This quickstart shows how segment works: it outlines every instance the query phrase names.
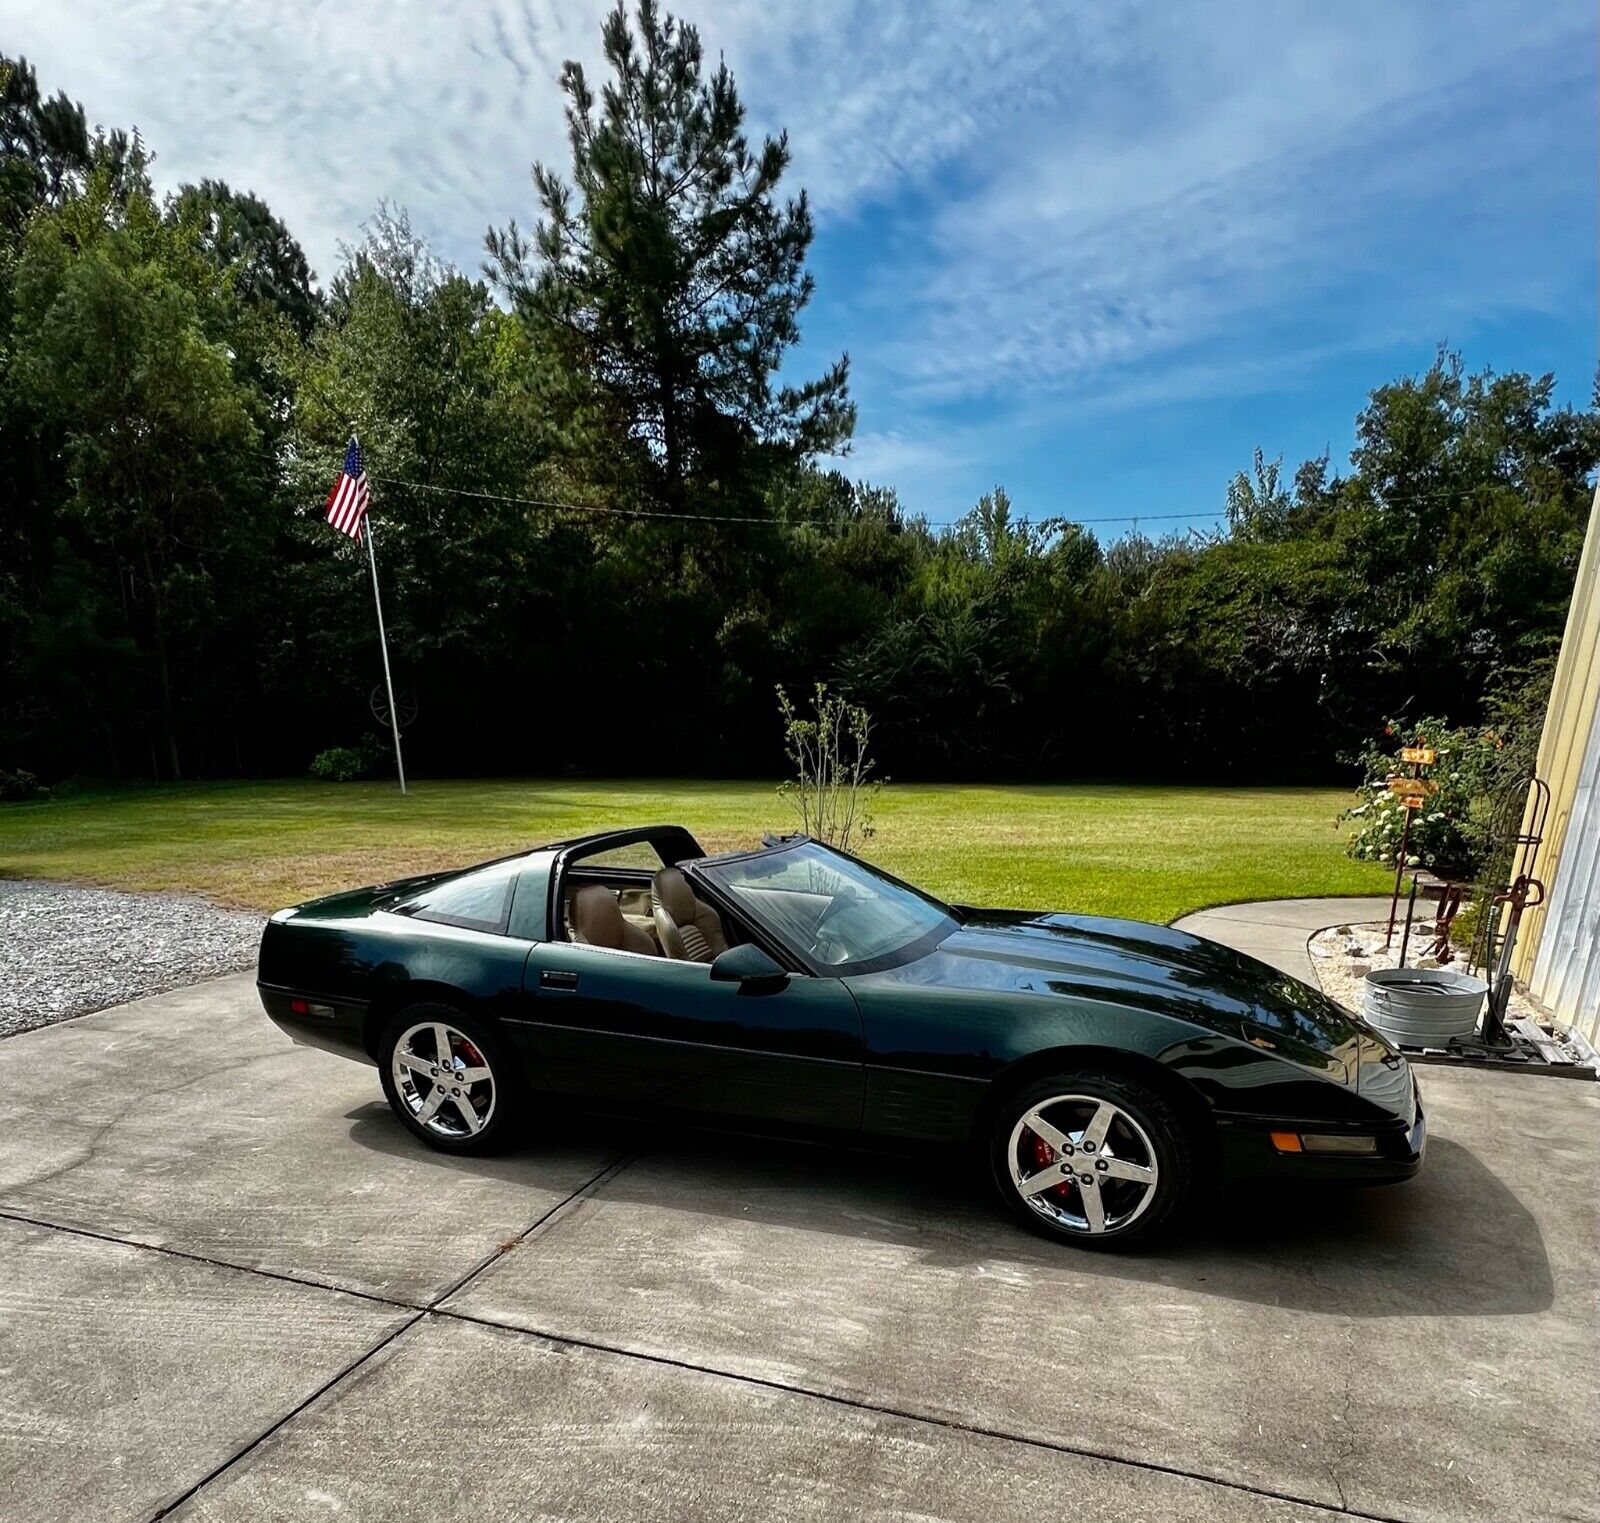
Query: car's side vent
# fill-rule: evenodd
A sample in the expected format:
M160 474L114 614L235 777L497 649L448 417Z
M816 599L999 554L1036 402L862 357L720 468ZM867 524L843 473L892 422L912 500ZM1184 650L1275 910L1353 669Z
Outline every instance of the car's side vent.
M964 1135L969 1109L960 1103L960 1097L947 1080L932 1076L868 1069L867 1125L869 1129L890 1135L957 1138Z

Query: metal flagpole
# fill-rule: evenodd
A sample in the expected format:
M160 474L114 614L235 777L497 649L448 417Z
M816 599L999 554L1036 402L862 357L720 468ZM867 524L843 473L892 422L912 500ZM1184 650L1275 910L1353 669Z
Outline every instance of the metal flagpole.
M403 796L407 791L401 748L400 732L382 612L375 556L372 514L369 495L369 503L364 525L374 596L396 758L399 787ZM359 437L352 432L352 436L359 448Z

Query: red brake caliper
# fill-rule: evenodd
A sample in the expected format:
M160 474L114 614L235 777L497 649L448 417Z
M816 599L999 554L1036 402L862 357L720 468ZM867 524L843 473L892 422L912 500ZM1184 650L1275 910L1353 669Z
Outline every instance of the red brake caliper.
M477 1047L464 1037L459 1038L460 1054L466 1066L473 1067L484 1066L484 1059ZM470 1096L471 1084L463 1090L463 1097Z
M1057 1153L1051 1146L1035 1133L1030 1132L1035 1169L1043 1169L1054 1165L1057 1161ZM1047 1192L1064 1201L1070 1196L1073 1185L1068 1181Z

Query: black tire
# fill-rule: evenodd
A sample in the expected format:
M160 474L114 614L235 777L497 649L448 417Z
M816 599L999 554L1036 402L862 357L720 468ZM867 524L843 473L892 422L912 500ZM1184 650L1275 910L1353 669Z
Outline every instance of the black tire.
M405 1007L390 1019L379 1042L377 1057L383 1091L398 1119L415 1137L441 1152L465 1155L493 1152L511 1142L521 1131L527 1114L527 1085L514 1053L491 1022L444 1003L424 1002ZM458 1073L481 1067L489 1069L489 1085L480 1081L462 1086L448 1086L441 1098L439 1122L429 1125L413 1109L411 1099L402 1094L395 1072L395 1051L401 1040L417 1028L448 1028L451 1050ZM437 1045L424 1030L408 1041L408 1051L415 1057L437 1056ZM418 1073L411 1094L426 1108L435 1088L433 1075ZM463 1097L480 1117L477 1130L469 1132L456 1094L464 1092ZM442 1129L453 1124L455 1133Z
M1197 1173L1195 1144L1177 1109L1158 1089L1133 1077L1100 1069L1058 1072L1027 1081L1006 1096L995 1109L989 1140L989 1161L994 1182L1008 1210L1029 1228L1053 1240L1097 1251L1124 1251L1145 1247L1169 1230L1193 1197ZM1094 1146L1083 1141L1102 1103L1114 1108L1104 1142ZM1066 1152L1058 1152L1023 1119L1038 1110L1038 1124L1065 1141ZM1111 1177L1110 1170L1128 1174L1153 1167L1153 1184ZM1061 1183L1037 1190L1031 1201L1018 1187L1058 1176ZM1080 1183L1086 1173L1093 1183Z

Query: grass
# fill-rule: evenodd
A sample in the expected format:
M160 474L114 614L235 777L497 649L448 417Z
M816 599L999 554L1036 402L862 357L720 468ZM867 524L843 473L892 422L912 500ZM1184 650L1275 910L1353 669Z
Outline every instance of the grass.
M666 822L684 823L710 851L754 843L763 831L791 829L792 817L769 783L530 781L421 782L403 799L391 785L296 782L207 784L83 794L59 800L0 806L0 876L66 879L132 889L192 891L225 903L267 910L336 889L443 866L462 865L536 843L614 826ZM1349 796L1332 789L1156 787L1126 785L998 786L894 784L879 801L877 833L862 854L948 900L990 905L1070 909L1163 921L1211 904L1258 898L1382 892L1388 879L1382 868L1348 860L1332 821Z

